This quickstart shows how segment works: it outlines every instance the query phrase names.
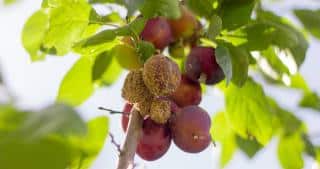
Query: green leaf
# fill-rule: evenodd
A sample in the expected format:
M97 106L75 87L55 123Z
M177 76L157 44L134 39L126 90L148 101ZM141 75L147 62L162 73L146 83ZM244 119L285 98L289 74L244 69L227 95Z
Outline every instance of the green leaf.
M307 154L315 159L317 158L317 155L316 148L311 141L309 137L305 134L303 134L303 139L305 147L305 151Z
M257 141L263 145L268 143L273 134L272 118L273 114L269 109L268 101L261 86L256 83L250 78L241 89L231 84L225 91L226 115L227 120L229 121L234 131L242 137L247 138L252 136L256 138Z
M93 4L98 3L113 3L117 1L118 0L89 0L89 3Z
M303 168L304 164L303 155L304 147L304 143L299 132L298 132L293 135L289 136L281 136L278 147L278 153L279 159L281 164L284 169L299 169Z
M236 150L237 146L235 142L236 141L230 140L226 140L223 144L222 142L222 147L220 161L220 165L223 167L227 165L229 163L232 158Z
M208 39L213 40L211 41L215 41L216 37L221 33L222 27L222 20L219 16L215 15L213 15L210 20L210 22L207 34Z
M58 0L54 1L48 1L49 10L49 28L44 39L44 46L47 48L55 48L58 55L63 55L69 52L74 43L80 40L81 35L88 25L91 9L90 5L84 0L76 0L78 1L70 0Z
M98 55L93 66L92 75L92 80L94 81L99 80L107 69L110 64L112 60L112 57L109 51L108 52L104 52Z
M320 162L320 147L318 147L316 148L316 152L317 158L316 159L319 164Z
M216 3L216 0L200 0L202 1L196 0L187 0L185 1L188 8L189 8L198 15L201 16L208 18L212 15L214 4L215 1Z
M257 142L256 140L244 139L238 136L236 138L236 142L238 146L249 158L253 158L256 154L258 151L262 149L262 145Z
M4 0L4 4L6 5L10 5L18 1L16 0Z
M294 13L302 23L307 30L314 36L319 39L320 39L320 10L315 10L301 9L297 9L293 11L295 12Z
M255 5L255 1L253 1L249 0L251 1L240 3L223 3L221 7L219 12L220 14L220 16L223 22L223 28L228 30L232 30L240 27L250 22L252 12Z
M90 15L89 23L92 24L97 24L102 25L110 23L113 24L124 24L125 22L121 17L119 13L117 12L112 12L106 15L100 15L95 11L97 10L92 9Z
M244 85L248 78L249 60L249 56L250 54L243 48L236 47L230 46L229 48L230 54L232 61L232 82L238 86L240 87Z
M210 131L213 140L217 141L221 143L222 149L220 157L220 164L222 167L226 165L232 158L237 148L235 140L235 134L232 129L230 125L227 121L225 117L225 113L220 112L212 118L212 125Z
M92 73L93 79L93 81L98 81L96 82L101 83L108 86L109 85L113 84L119 77L122 71L122 69L120 65L119 65L111 51L107 51L109 52L104 52L97 56L97 57L94 64Z
M232 72L233 70L231 56L229 49L223 46L218 46L215 51L216 60L219 65L222 69L226 77L226 80L227 86L231 80L233 76Z
M121 42L117 39L112 40L114 41L110 41L108 40L102 43L97 44L93 45L86 46L85 43L87 41L82 41L78 43L78 44L74 46L74 51L84 56L89 56L93 57L93 58L102 53L110 50L115 46Z
M143 30L146 23L146 19L143 17L139 17L127 25L124 26L114 30L118 36L131 36L135 38L137 38Z
M50 169L66 169L71 159L71 152L68 146L62 142L60 142L50 139L44 139L30 142L22 139L17 138L15 139L0 139L0 156L1 168L6 169L45 169L43 168Z
M299 105L302 107L306 108L310 108L316 110L316 111L320 111L320 98L318 94L313 92L306 92L303 97L300 101Z
M109 121L107 117L98 117L94 119L89 121L87 125L88 125L88 131L87 135L78 142L77 140L73 140L73 144L79 146L81 150L80 154L74 159L73 160L71 167L71 169L89 169L92 163L103 147L109 131Z
M290 87L298 89L300 89L305 92L311 92L311 90L304 78L300 73L298 73L292 76L291 77L291 83Z
M8 132L16 130L19 127L21 127L21 125L25 120L28 116L28 113L24 112L18 111L11 105L1 105L0 103L0 131L4 132Z
M70 144L68 139L81 140L87 135L86 125L75 111L70 107L60 104L55 104L37 112L22 112L8 105L4 105L0 106L0 156L1 168L8 169L24 168L25 169L41 169L45 168L52 169L62 169L69 168L70 163L75 154L79 152L80 148ZM99 134L95 133L94 137L98 137ZM93 145L94 143L85 142L88 144ZM91 140L96 143L97 140ZM104 129L102 125L100 128Z
M107 68L103 75L102 76L101 83L107 86L108 86L114 83L119 78L121 74L123 69L122 68L114 56L113 58L112 56L110 64Z
M287 66L283 64L278 55L273 47L269 47L268 49L261 52L262 56L264 56L264 57L268 62L273 69L278 74L280 79L281 79L283 74L291 74Z
M72 109L72 108L62 104L57 104L48 107L44 109L39 113L33 113L26 118L24 124L23 122L22 127L19 132L22 132L26 139L27 138L34 139L38 138L42 138L51 134L58 134L64 136L82 136L86 134L86 126L85 124L75 110Z
M233 137L235 133L234 133L232 129L231 124L230 125L226 118L226 113L222 112L218 112L212 119L212 125L210 131L212 138L212 139L216 141L223 142L230 139L230 137Z
M154 54L156 50L152 43L145 41L139 41L137 44L137 49L140 56L140 59L142 60L142 64L143 63Z
M296 62L297 66L299 67L303 62L305 58L307 49L308 49L308 43L304 36L301 32L291 25L289 21L284 18L278 16L273 13L268 11L258 10L257 15L257 20L260 21L265 22L272 25L279 30L274 34L274 39L279 42L277 43L276 43L281 49L288 50Z
M28 52L30 56L32 61L40 60L44 59L45 55L45 54L40 51L40 47L45 36L46 31L48 27L49 18L48 17L44 10L40 10L36 12L27 20L27 21L24 26L22 33L22 42L24 47Z
M182 15L181 14L179 6L179 0L156 0L158 1L152 0L145 0L140 10L143 16L147 18L152 18L158 16L163 16L167 18L178 18Z
M134 0L126 1L124 0L125 6L126 6L128 11L127 15L130 16L132 16L136 10L140 8L146 0Z
M59 92L57 97L57 101L67 103L71 105L79 105L85 101L88 97L90 97L94 90L92 79L92 67L94 63L94 58L87 56L83 56L78 60L68 72L65 76L60 86Z
M97 45L108 42L113 41L116 37L117 36L115 30L106 30L102 31L93 36L92 36L87 39L83 40L83 47L87 47Z
M291 112L288 111L279 106L275 100L269 97L268 96L268 101L270 108L274 114L274 122L278 123L273 125L278 125L273 127L275 128L273 129L278 129L285 135L291 135L295 133L300 130L303 124L302 121Z

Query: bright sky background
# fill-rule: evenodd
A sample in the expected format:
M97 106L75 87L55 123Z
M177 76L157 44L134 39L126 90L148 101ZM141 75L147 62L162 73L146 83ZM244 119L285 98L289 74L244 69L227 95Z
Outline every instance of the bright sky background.
M3 70L5 80L9 88L17 98L17 104L21 107L29 109L38 109L54 102L60 82L65 74L78 57L72 54L64 57L55 57L47 58L44 62L31 63L27 54L21 45L20 35L23 25L26 20L34 11L40 7L41 0L20 0L22 1L12 6L6 7L0 6L0 63ZM169 151L158 161L149 163L141 161L137 156L136 161L140 164L138 168L159 169L217 169L220 151L219 145L215 148L211 146L203 152L198 154L187 154L178 149L172 144ZM120 80L114 85L109 88L96 90L96 92L86 103L79 107L81 114L86 120L106 113L97 110L98 105L118 110L122 110L124 102L120 95L120 88L124 78L124 73ZM265 86L265 90L267 94L274 97L284 106L296 112L296 115L303 119L309 126L310 133L320 135L320 115L310 110L305 110L299 109L296 105L300 97L300 93L296 91L269 86ZM233 160L226 168L229 169L280 169L276 153L277 140L273 140L267 148L259 152L254 159L249 159L239 152L237 152ZM319 77L320 69L320 42L312 39L312 44L309 50L307 58L301 69L302 73L312 88L320 94L320 81ZM102 152L93 165L91 169L114 169L117 161L117 153L115 148L108 139ZM268 7L273 10L285 16L291 17L289 11L290 7L299 7L320 8L320 3L315 0L306 0L302 2L301 0L289 0L285 2L274 3ZM218 91L210 90L203 98L201 106L207 110L212 114L220 110L223 106L223 97ZM119 143L123 139L123 135L120 124L120 116L115 115L111 117L111 131ZM306 160L305 169L311 169L313 161L309 158L305 158ZM320 142L320 138L316 141Z

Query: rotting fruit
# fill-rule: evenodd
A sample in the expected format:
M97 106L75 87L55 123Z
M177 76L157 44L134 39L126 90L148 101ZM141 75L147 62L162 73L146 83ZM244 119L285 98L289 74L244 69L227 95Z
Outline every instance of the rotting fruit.
M210 47L195 47L191 49L190 53L187 58L185 64L185 71L187 76L191 79L195 81L199 81L205 83L209 85L215 84L221 81L225 78L223 71L216 61L215 56L215 49Z
M151 94L148 90L144 83L143 78L142 70L132 70L134 71L130 71L126 77L122 90L122 97L131 103L137 103L142 102L149 98Z
M170 59L160 54L151 57L145 62L143 72L143 79L145 84L151 93L155 95L156 96L167 96L174 92L180 83L181 78L181 74L178 65Z
M170 123L171 132L173 139L174 143L182 150L189 153L198 153L204 150L208 147L211 142L210 130L211 122L210 118L207 112L201 108L197 106L189 106L182 108L180 112L175 114Z
M150 118L157 123L161 124L165 124L170 117L171 113L171 105L170 100L169 100L165 98L154 98L151 103L150 110Z

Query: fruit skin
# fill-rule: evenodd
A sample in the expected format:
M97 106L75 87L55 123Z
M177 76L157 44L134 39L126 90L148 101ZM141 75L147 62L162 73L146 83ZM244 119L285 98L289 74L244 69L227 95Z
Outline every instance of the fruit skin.
M188 38L192 36L195 32L198 25L197 20L194 14L184 6L181 6L181 17L178 19L172 19L168 20L173 35L175 39L184 38Z
M202 151L208 147L211 142L210 130L211 122L210 118L207 112L201 108L197 106L188 106L183 108L182 108L180 112L175 114L171 121L170 125L174 143L182 150L189 153L198 153Z
M163 98L154 98L152 101L150 109L150 118L157 123L161 124L165 124L170 117L171 113L171 105L170 100Z
M202 98L201 87L199 82L190 80L186 75L182 75L181 81L179 86L171 96L171 98L178 106L183 107L191 105L199 105L201 101Z
M168 150L171 144L172 137L169 128L167 124L160 124L156 123L149 118L148 118L143 121L142 135L139 139L139 141L138 146L136 152L142 159L149 161L153 161L158 159L164 155ZM126 132L128 125L129 119L129 115L127 114L122 114L122 128L124 132ZM126 112L130 113L133 106L132 105L127 103L124 108L124 112Z
M122 90L122 97L128 101L130 103L137 103L142 102L148 98L149 98L151 94L148 90L144 83L143 78L142 70L134 70L129 72L125 80Z
M170 131L167 125L162 124L158 124L148 118L148 119L144 120L143 125L143 129L142 133L136 152L142 159L149 161L153 161L158 159L164 155L168 150L171 144L171 136Z
M151 93L155 95L156 96L167 96L174 92L180 83L181 78L181 74L178 65L167 57L164 56L160 54L151 57L145 62L143 72L143 79L145 84Z
M181 111L181 108L172 100L170 100L170 104L171 114L173 114L173 115Z
M220 67L216 61L215 56L215 49L210 47L195 47L191 49L191 51L186 60L185 66L185 70L186 74L191 80L203 82L209 85L215 84L221 81L225 78L223 71Z
M130 70L134 70L143 67L143 65L136 50L131 46L128 44L120 44L116 46L115 46L113 50L113 54L117 60L120 65L124 68Z
M123 110L124 114L122 114L121 121L123 131L126 132L129 120L129 115L133 106L132 104L126 103Z
M170 26L167 21L164 17L158 17L150 19L146 22L146 24L143 30L140 35L142 39L151 42L155 47L156 48L162 50L167 46L173 41L173 39L171 31Z

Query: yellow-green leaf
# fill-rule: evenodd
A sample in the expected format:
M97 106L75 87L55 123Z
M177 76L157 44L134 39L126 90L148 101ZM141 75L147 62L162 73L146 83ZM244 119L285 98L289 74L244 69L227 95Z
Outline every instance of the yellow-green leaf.
M283 135L280 139L278 147L278 153L279 159L281 164L284 169L299 169L303 168L304 164L303 155L304 147L304 143L301 136L300 132L296 132L294 135L288 136Z
M88 25L89 21L90 14L91 8L89 4L84 0L56 0L58 1L49 2L49 28L47 32L44 40L44 44L46 48L55 48L58 55L63 55L69 52L74 43L78 41Z
M273 115L269 108L268 101L261 86L255 82L251 79L248 79L244 86L240 88L232 84L226 89L225 93L226 111L227 109L226 116L227 120L229 121L234 131L241 136L245 138L252 136L256 138L258 142L264 145L268 143L272 136L273 132L272 119Z
M94 58L87 56L83 56L77 61L65 76L60 86L59 92L57 98L58 101L70 104L71 105L79 105L85 101L91 95L94 90L94 88L92 80L92 67L94 62Z
M32 61L34 61L44 59L45 54L40 51L40 47L45 36L46 31L48 27L48 23L49 19L47 14L46 14L44 10L40 10L36 12L27 20L27 21L24 26L22 33L22 42L24 47L28 52L30 56Z

